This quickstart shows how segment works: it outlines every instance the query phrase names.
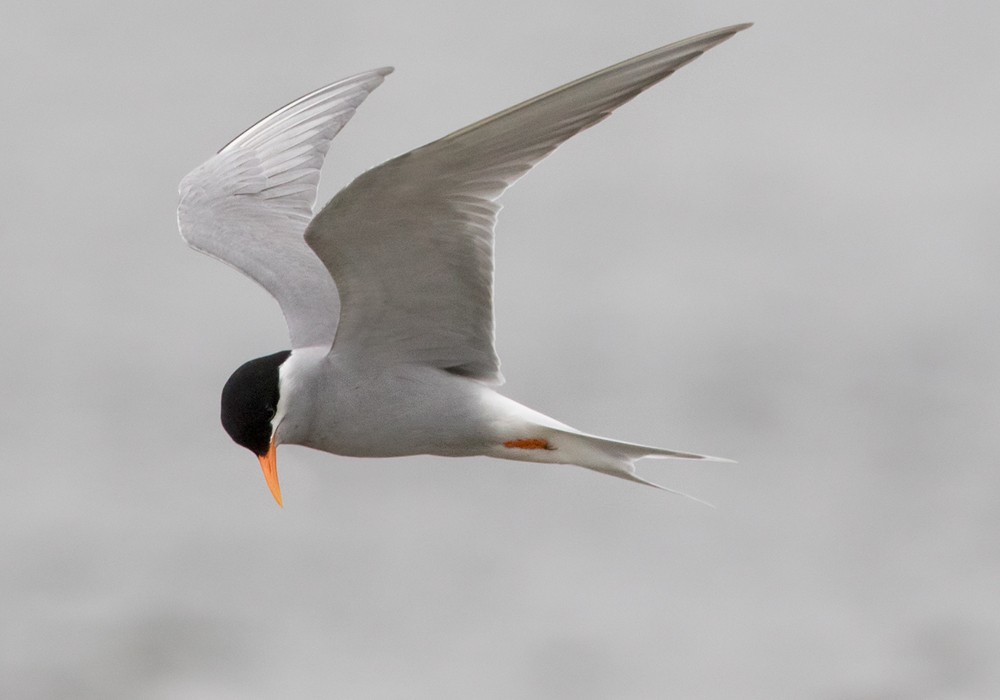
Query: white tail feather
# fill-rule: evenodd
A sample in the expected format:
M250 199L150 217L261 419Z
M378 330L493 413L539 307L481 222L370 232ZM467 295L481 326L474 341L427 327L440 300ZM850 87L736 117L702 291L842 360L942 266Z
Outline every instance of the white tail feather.
M682 491L672 489L642 478L637 475L633 472L623 472L616 471L612 472L603 472L603 473L648 486L676 495L686 498L703 505L716 509L715 505L709 502Z

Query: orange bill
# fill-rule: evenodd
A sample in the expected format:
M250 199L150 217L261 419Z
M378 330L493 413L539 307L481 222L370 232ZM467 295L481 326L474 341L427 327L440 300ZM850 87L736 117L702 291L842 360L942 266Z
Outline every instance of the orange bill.
M267 454L258 457L268 486L272 494L279 506L283 507L278 477L276 459L276 444L272 438Z

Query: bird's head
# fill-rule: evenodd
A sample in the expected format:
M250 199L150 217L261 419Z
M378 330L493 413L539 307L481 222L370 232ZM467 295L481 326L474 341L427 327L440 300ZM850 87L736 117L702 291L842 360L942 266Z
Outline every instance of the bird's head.
M291 355L291 351L284 351L249 361L241 366L230 376L223 389L221 399L221 421L225 430L236 443L247 448L257 455L272 495L280 506L282 502L277 472L275 431L277 427L276 417L279 403L279 368Z

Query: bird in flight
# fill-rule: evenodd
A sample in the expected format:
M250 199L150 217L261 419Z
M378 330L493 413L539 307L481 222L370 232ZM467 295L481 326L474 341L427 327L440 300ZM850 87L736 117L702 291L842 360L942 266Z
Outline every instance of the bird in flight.
M288 326L291 349L246 362L233 373L221 392L221 421L231 438L257 455L272 495L282 504L275 454L279 444L297 444L348 457L385 457L424 454L448 456L484 455L503 459L576 465L661 489L635 473L635 462L643 457L727 461L713 457L623 442L587 434L502 396L495 389L503 380L494 346L493 287L494 230L503 192L560 144L749 25L740 24L698 35L632 58L511 107L363 173L314 215L320 170L331 141L393 68L379 68L327 85L291 103L250 127L180 182L179 231L191 247L228 264L259 283L277 300Z

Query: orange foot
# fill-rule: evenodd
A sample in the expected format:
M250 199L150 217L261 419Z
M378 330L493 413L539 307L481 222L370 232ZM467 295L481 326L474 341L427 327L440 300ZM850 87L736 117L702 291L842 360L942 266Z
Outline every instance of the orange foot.
M523 449L552 449L547 440L538 438L527 438L507 441L503 443L505 447Z

